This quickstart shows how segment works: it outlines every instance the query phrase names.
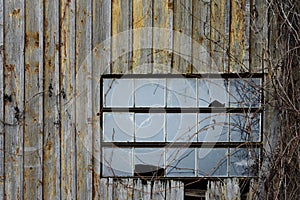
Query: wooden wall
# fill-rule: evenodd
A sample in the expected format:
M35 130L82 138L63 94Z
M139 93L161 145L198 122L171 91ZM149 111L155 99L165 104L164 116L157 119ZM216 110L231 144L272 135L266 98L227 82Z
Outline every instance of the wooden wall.
M100 96L99 81L102 73L171 73L228 72L262 72L264 68L264 59L267 42L266 11L264 1L258 0L97 0L0 0L0 153L0 199L114 199L110 192L112 179L100 179L100 143L100 108L99 101ZM180 182L171 182L169 191L183 195L182 186ZM131 199L133 191L133 199L137 199L133 188L128 194L119 193ZM127 31L133 29L139 30L145 27L155 27L164 29L145 29L145 31ZM114 188L117 194L122 184ZM199 51L199 46L204 48L206 52ZM145 197L151 189L146 188ZM162 187L161 183L154 187Z

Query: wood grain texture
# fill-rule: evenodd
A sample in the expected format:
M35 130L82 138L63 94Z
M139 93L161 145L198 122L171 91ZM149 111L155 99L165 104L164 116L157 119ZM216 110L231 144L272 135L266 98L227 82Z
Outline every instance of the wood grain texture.
M211 23L210 16L210 1L197 0L193 0L193 8L192 6L193 11L192 20L193 24L192 31L192 37L193 41L192 46L192 52L193 66L193 73L201 73L210 72L211 70L211 66L210 53L210 45L211 47L210 36Z
M93 75L92 80L93 109L92 107L93 113L93 156L93 199L101 199L102 196L101 191L103 191L103 184L100 178L101 162L101 148L100 139L102 131L100 125L100 115L101 111L100 98L101 98L100 93L100 79L102 74L106 73L110 73L111 45L111 10L112 6L110 0L104 0L100 1L96 0L93 0L92 27L93 27L92 33L92 45L93 49L92 60L92 71ZM99 54L100 50L99 48L106 52L103 57L107 59L101 59L103 54Z
M153 73L170 73L171 71L172 58L173 40L173 0L163 0L159 1L153 1L153 26L160 29L154 29L153 33L153 48L152 52L153 56Z
M174 0L174 22L173 26L174 31L179 32L179 37L174 37L173 44L173 54L172 73L191 73L192 71L191 61L192 47L192 0Z
M251 29L249 42L250 48L250 71L255 73L259 73L264 72L264 67L266 67L264 61L266 58L267 41L268 35L267 27L268 25L268 17L267 6L265 2L263 1L255 0L251 0L251 24L250 31ZM271 39L272 41L272 36Z
M228 38L225 37L225 15L230 13L225 9L226 4L226 0L216 0L211 3L211 15L210 19L211 29L210 27L211 32L210 37L211 35L211 48L210 52L211 60L211 71L213 72L217 72L222 73L226 72L226 69L224 69L224 60L225 62L224 56L226 55L226 51L225 44L229 42Z
M0 26L0 200L4 199L4 187L5 179L4 174L5 176L4 157L4 153L5 149L4 144L5 140L4 129L4 51L4 30L3 25L4 21L4 4L3 0L0 0L0 23L2 26Z
M77 0L76 3L76 66L76 112L75 120L77 141L76 139L77 158L76 156L77 164L77 199L92 199L92 178L93 175L92 170L92 138L93 134L92 121L92 64L91 56L92 46L92 1L90 0L85 1Z
M245 14L246 0L231 0L231 18L230 25L231 23L230 30L230 45L229 60L230 72L246 72L249 70L246 65L245 62L245 43L246 37L245 33L246 29L245 22Z
M5 1L4 18L6 20L4 24L4 33L5 31L4 42L5 47L4 50L5 63L4 72L4 93L7 97L4 103L5 123L5 180L5 199L19 199L23 198L24 190L23 183L23 146L24 110L24 88L25 64L24 66L25 33L25 2L21 0L19 1Z
M61 181L61 164L60 160L61 153L60 144L60 127L59 123L60 117L60 100L59 95L60 85L59 46L59 37L60 39L59 30L59 0L45 0L44 19L44 64L45 62L44 72L44 139L43 178L43 199L60 199L61 191L60 185Z
M26 6L25 15L26 24L25 29L25 113L24 142L24 199L42 199L42 183L43 145L43 111L41 106L43 105L43 27L43 1L33 1L29 0L25 2Z
M112 22L111 20L112 31L111 29L113 39L112 42L112 68L111 72L119 74L126 73L132 69L132 32L129 30L132 29L132 0L116 0L112 2Z
M136 0L132 2L133 28L135 31L133 35L133 48L132 69L133 73L137 73L141 74L152 73L152 63L153 59L152 54L152 30L148 28L148 31L138 31L146 27L152 27L152 23L153 9L152 1L146 0Z
M76 199L77 193L77 181L76 158L76 138L75 115L75 38L75 1L61 0L60 3L60 39L61 43L60 50L60 88L59 95L61 106L61 118L57 118L56 125L61 126L61 178L61 199Z

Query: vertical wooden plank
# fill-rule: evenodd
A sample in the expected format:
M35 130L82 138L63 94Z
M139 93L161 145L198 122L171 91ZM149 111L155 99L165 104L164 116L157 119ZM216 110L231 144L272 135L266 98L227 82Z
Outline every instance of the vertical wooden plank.
M112 41L112 73L128 73L129 69L130 71L132 67L131 59L132 61L132 32L128 30L132 29L132 0L116 0L112 2L112 37L114 38ZM121 34L119 33L124 32Z
M211 61L209 55L210 57L210 31L211 27L210 12L210 6L211 4L209 0L193 0L193 5L192 10L193 8L192 14L193 12L192 19L193 24L192 31L193 44L192 47L192 55L193 63L199 63L199 65L195 66L194 67L194 73L200 72L205 73L210 72L210 65ZM204 49L199 49L199 45L200 46Z
M245 10L246 0L231 0L231 18L230 25L231 23L230 30L230 53L229 57L230 72L247 72L248 70L247 66L245 64L245 43L246 37L245 32L246 28L245 23Z
M0 200L4 199L4 184L5 180L4 175L4 148L4 138L5 140L4 133L4 85L4 73L3 75L4 69L4 42L4 33L3 29L4 19L4 4L3 0L0 0Z
M59 58L59 0L45 0L44 13L44 61L45 65L44 70L44 86L45 90L44 99L44 151L43 174L44 174L43 181L43 199L60 199L60 180L61 176L60 161L60 134L59 117L60 110L59 85L60 81Z
M76 182L77 178L76 167L76 138L75 115L75 45L75 0L60 0L60 39L61 43L60 52L60 62L61 66L60 73L60 88L61 110L61 120L59 117L55 124L61 125L61 177L63 177L61 180L61 199L76 199L77 193L77 189Z
M166 200L180 200L184 199L184 183L180 182L182 181L177 181L171 180L170 181L166 187Z
M250 70L250 16L251 18L250 11L250 0L246 0L245 5L245 11L244 9L245 15L244 13L245 23L244 21L245 25L245 37L244 44L245 42L244 52L245 50L244 57L244 65L248 73Z
M25 15L26 24L25 29L25 117L24 140L24 199L42 199L42 167L43 157L42 153L43 143L43 109L42 111L43 103L43 93L41 93L43 86L43 0L38 1L26 0L25 2L26 6Z
M128 199L128 200L133 198L133 194L132 193L133 189L132 188L133 180L131 179L120 179L119 181L115 181L114 184L114 199Z
M159 31L153 31L153 48L152 52L153 56L153 73L170 73L171 71L172 54L173 44L173 0L163 0L159 1L153 1L153 26L160 29L153 29ZM160 46L162 48L156 48Z
M230 42L226 40L225 33L225 16L226 12L225 8L226 4L226 0L216 0L211 2L211 20L210 18L211 23L211 48L210 55L212 60L211 65L211 71L214 72L225 73L227 69L224 69L224 56L226 53L225 43Z
M92 126L92 62L91 58L92 44L92 1L90 0L85 1L77 0L76 3L76 74L76 130L77 138L76 142L77 152L77 199L92 199L92 137L93 133Z
M93 80L93 119L93 168L93 199L100 199L104 197L101 193L103 190L102 180L100 180L101 158L101 152L100 139L101 135L100 120L101 111L100 100L101 96L100 95L100 79L102 74L110 70L108 63L110 64L110 60L111 56L110 51L110 42L106 42L104 41L110 41L111 33L111 0L103 0L99 1L97 0L93 0L93 26L93 33L92 37L93 43L93 67ZM107 52L105 60L98 56L96 56L96 52L98 52L100 47L103 47L105 48ZM104 47L104 44L105 42L109 46Z
M132 65L133 65L132 69L133 73L152 73L152 62L153 60L151 46L152 48L152 29L148 29L148 31L139 31L135 30L133 37L133 54ZM147 27L152 27L152 20L153 8L152 1L146 0L136 0L132 2L133 6L132 5L133 19L133 29L139 29Z
M224 62L224 71L229 72L230 70L229 64L230 48L230 14L231 14L230 10L231 2L230 0L226 0L225 11L226 9L225 16L225 27L224 40L226 41L224 47L225 47Z
M24 19L25 5L24 1L20 0L21 1L5 1L4 17L5 21L4 26L4 46L5 44L4 53L5 60L4 77L4 95L6 96L4 104L5 122L5 145L5 199L18 199L23 198L23 139L24 117L24 50L25 26Z
M4 51L4 33L3 29L4 17L4 4L3 0L0 0L0 25L1 23L0 30L0 77L1 75L0 84L0 199L4 199L4 180L5 182L4 175L4 148L4 138L5 140L4 133L4 73Z
M179 33L183 34L188 37L174 37L173 46L174 55L173 59L172 68L172 73L191 73L192 71L192 67L190 62L183 58L186 57L190 59L191 61L192 45L192 0L174 0L174 30L179 32Z
M153 185L152 192L152 199L161 200L165 200L165 192L166 190L165 183L166 182L162 181L157 180L156 182L155 180Z
M251 22L250 43L250 68L251 72L255 73L259 73L263 72L265 54L268 34L267 33L267 26L268 20L267 22L268 17L266 2L258 0L251 0Z

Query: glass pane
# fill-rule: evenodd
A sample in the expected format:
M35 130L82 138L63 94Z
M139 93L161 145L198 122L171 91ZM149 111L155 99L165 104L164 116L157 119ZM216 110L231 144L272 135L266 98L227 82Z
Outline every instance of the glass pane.
M228 84L226 80L224 79L199 79L198 82L198 105L201 107L227 107L228 105Z
M196 135L197 125L197 116L198 115L194 114L176 113L178 114L167 114L167 123L166 125L167 141L176 142L192 142L197 141Z
M170 78L172 79L167 79L167 106L170 107L196 107L196 79L187 79L181 78L183 79L173 78L175 79Z
M227 160L228 150L224 148L202 148L198 150L198 176L227 176Z
M148 142L153 141L160 142L164 142L164 128L165 124L164 119L164 114L160 113L158 114L154 114L149 113L145 114L136 114L135 117L135 133L136 133L135 137L137 142Z
M165 79L136 79L135 82L135 106L138 107L164 107L165 105Z
M242 148L236 149L232 148L231 150L230 148L230 176L257 176L259 163L259 149L257 148L250 149Z
M167 165L167 176L178 177L194 177L195 175L195 149L187 148L168 148L166 153Z
M104 87L103 93L104 107L133 107L133 80L131 79L104 79L103 82L103 89Z
M104 113L103 120L104 121L103 126L103 141L108 142L133 142L134 136L134 114L132 113Z
M233 107L258 107L260 106L261 96L261 79L255 78L251 79L234 79L230 80L230 106Z
M109 177L116 176L131 176L133 175L132 154L132 149L128 148L103 148L103 167L102 172L103 176L111 176Z
M228 142L228 114L226 113L202 113L198 115L198 141L201 142Z
M134 158L135 172L134 170L135 176L163 176L164 174L164 149L158 148L136 148L134 151Z
M261 133L260 135L261 125L260 120L261 118L261 114L255 113L250 113L246 114L240 113L234 113L230 114L230 141L235 142L245 142L243 141L259 142L261 139Z

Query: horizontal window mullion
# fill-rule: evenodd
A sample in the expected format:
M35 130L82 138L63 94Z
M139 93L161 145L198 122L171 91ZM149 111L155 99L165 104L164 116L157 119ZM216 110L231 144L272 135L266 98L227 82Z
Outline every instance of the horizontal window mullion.
M152 108L148 107L144 108L118 108L106 107L101 110L104 112L124 112L143 113L192 113L240 113L249 113L247 112L254 113L260 113L264 110L257 108Z
M160 147L173 148L180 148L178 147L187 148L238 148L254 148L261 147L263 143L259 142L194 142L190 143L186 142L102 142L102 147L126 147L133 148L131 147L138 148L156 148Z

